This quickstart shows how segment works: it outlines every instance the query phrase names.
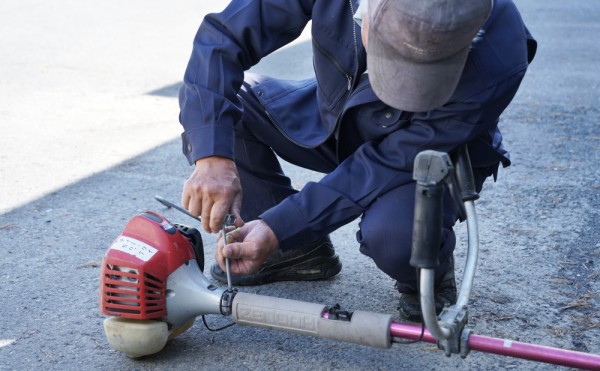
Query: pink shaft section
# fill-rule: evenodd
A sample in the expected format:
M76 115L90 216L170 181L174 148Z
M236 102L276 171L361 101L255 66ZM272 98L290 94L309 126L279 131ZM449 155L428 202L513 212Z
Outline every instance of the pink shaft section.
M575 368L593 370L600 370L600 355L579 352L544 346L525 343L504 339L495 338L471 334L468 341L469 348L472 350L524 359ZM421 325L417 325L392 322L390 326L390 333L392 337L396 337L413 340L419 339L421 332ZM423 341L433 343L438 343L426 328L422 340Z
M596 370L600 370L600 356L598 355L561 349L546 346L524 343L510 340L494 338L477 335L471 335L468 341L469 347L474 350L518 358L582 369Z
M421 325L408 324L395 322L390 323L390 333L392 337L398 337L406 339L415 340L419 339L421 335L422 329ZM435 339L426 328L423 335L422 341L433 343L437 343L436 339Z

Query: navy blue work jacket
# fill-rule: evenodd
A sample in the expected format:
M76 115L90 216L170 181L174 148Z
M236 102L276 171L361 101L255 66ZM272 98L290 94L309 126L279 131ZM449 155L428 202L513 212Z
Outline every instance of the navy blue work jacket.
M296 82L268 79L252 88L275 123L291 141L308 148L318 146L333 135L337 138L339 166L320 181L308 183L303 189L261 215L277 236L282 249L330 232L358 217L380 194L412 181L413 158L422 150L429 149L449 152L468 142L473 167L488 167L502 162L506 166L510 163L497 128L499 116L513 98L535 52L536 45L511 0L495 0L492 14L473 43L462 77L454 94L445 105L432 111L413 113L395 110L378 100L363 73L366 69L366 53L361 41L360 27L353 20L357 0L233 0L221 13L206 15L194 40L194 48L185 74L180 119L183 128L183 151L190 163L208 156L234 157L234 123L241 119L242 107L236 95L243 81L244 73L265 56L297 38L311 19L315 78Z

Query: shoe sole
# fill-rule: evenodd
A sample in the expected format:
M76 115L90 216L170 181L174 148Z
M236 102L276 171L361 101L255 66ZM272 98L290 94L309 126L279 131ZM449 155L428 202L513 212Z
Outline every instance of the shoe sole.
M342 270L342 265L337 254L329 257L317 257L304 261L297 266L289 266L271 270L267 272L241 276L231 276L232 285L246 286L259 285L276 282L287 281L309 281L326 280L338 274ZM215 279L223 283L227 283L226 273L221 271L217 264L211 267L211 276ZM316 263L311 267L312 262ZM214 271L218 269L220 273Z

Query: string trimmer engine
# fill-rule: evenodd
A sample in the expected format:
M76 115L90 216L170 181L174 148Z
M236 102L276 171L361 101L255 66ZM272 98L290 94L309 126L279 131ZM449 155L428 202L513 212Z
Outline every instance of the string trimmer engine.
M130 220L121 234L117 237L108 250L102 262L102 271L100 283L101 309L104 314L139 320L160 319L166 316L167 277L181 266L195 260L202 271L204 266L203 245L201 235L196 229L171 223L163 217L153 212L144 212Z
M138 357L159 352L168 341L192 326L198 314L213 313L222 314L224 301L228 306L232 295L225 295L224 291L213 286L203 275L204 257L202 238L198 230L185 226L172 223L159 214L148 211L132 218L121 233L109 247L102 262L100 281L100 308L102 313L109 316L104 322L104 327L107 338L112 347L132 357ZM198 292L207 294L198 296Z

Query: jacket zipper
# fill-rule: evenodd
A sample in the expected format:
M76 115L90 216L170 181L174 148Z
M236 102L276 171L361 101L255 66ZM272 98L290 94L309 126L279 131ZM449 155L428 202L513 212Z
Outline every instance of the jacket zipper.
M314 46L332 62L334 66L341 74L345 76L348 82L347 89L349 92L352 88L353 84L353 76L347 73L333 56L319 45L313 38L312 42ZM353 19L354 15L354 8L351 0L348 0L350 8L353 30L353 37L355 53L355 57L357 68L356 74L358 74L359 66L358 44L357 40L356 25ZM267 110L265 110L265 114L283 136L290 141L303 148L313 148L297 142L289 136L280 128ZM338 139L339 133L340 122L342 114L340 114L336 120L335 128L333 133L336 140Z
M313 39L313 43L318 50L323 54L332 62L334 66L341 74L345 76L348 81L348 83L347 90L350 91L352 87L352 83L353 77L345 71L339 63L330 53L325 50Z
M358 45L356 28L357 26L354 20L354 8L352 0L348 0L349 5L350 9L350 16L352 24L353 37L355 53L356 69L355 75L356 74L358 79L358 74L360 67L360 60L358 50ZM339 137L341 129L341 123L344 112L343 107L342 110L338 116L336 120L335 127L333 133L335 139L339 144ZM352 76L346 74L348 81L348 91L350 91L352 87ZM336 157L340 160L339 153L339 145L336 145ZM349 97L349 95L346 99L346 103Z
M360 63L358 47L357 34L356 29L357 25L354 21L354 15L355 11L353 5L352 0L349 0L350 10L351 11L353 36L354 45L355 53L355 60L357 68L355 75L359 76L358 75L358 74L360 67Z

